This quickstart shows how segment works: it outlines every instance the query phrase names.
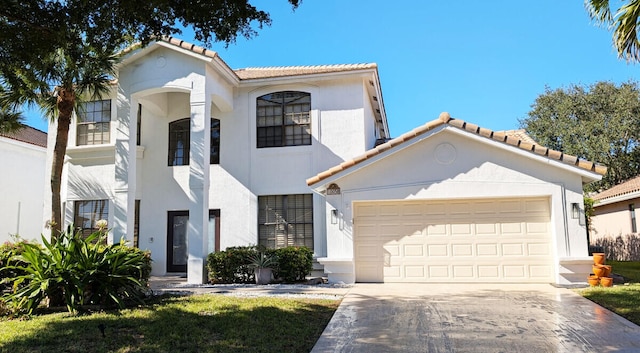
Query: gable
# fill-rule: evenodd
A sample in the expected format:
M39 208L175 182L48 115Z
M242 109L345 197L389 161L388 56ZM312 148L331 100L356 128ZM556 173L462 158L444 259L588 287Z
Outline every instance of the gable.
M537 161L547 164L544 169L552 167L568 170L581 177L583 184L598 180L606 171L606 167L549 149L545 147L519 139L516 135L508 135L504 132L495 132L464 121L451 118L448 113L442 113L439 118L376 147L359 156L347 161L307 179L307 185L321 188L320 181L324 185L336 179L354 172L358 169L395 154L425 139L430 139L442 130L447 129L456 132L467 139L494 146L499 150L509 151L508 159L523 165L528 161ZM487 160L492 156L487 155Z

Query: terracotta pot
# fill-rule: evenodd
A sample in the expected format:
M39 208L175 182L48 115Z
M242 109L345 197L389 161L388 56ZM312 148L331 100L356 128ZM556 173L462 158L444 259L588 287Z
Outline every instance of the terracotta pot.
M591 254L593 255L594 264L596 264L603 265L605 262L605 254L603 253L595 253Z
M602 265L605 271L602 277L608 277L610 276L612 267L609 265Z
M592 270L595 276L600 277L604 277L605 269L603 265L593 265Z
M589 276L588 278L588 282L591 287L599 285L600 281L600 279L596 276Z
M613 278L609 277L604 277L600 278L600 284L604 287L612 287L613 285Z

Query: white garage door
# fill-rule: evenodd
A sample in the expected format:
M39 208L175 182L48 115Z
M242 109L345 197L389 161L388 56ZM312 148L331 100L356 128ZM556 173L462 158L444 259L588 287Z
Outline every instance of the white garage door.
M356 281L361 282L532 282L549 283L554 281L553 255L551 246L549 200L545 198L526 198L522 199L509 199L437 201L413 200L354 203L354 246L356 269Z

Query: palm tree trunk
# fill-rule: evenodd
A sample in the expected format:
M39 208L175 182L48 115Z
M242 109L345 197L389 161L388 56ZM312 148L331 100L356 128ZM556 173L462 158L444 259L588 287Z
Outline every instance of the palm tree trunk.
M53 153L51 179L52 203L52 214L51 218L53 222L51 229L51 238L52 240L58 237L62 230L62 223L61 196L60 192L62 180L62 175L68 140L68 136L72 114L75 103L75 93L73 89L65 88L58 88L57 106L59 114L57 121L56 141Z

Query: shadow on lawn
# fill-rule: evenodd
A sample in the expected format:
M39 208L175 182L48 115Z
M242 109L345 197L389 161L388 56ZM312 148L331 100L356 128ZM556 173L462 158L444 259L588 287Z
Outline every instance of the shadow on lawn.
M178 352L182 353L197 352L306 352L310 351L330 319L336 307L315 304L311 301L303 301L282 305L282 301L265 301L259 305L255 303L258 298L242 299L231 297L219 296L219 305L212 305L205 296L179 297L162 297L158 303L120 312L99 313L83 316L65 317L59 313L56 319L44 324L42 329L0 344L0 352Z

